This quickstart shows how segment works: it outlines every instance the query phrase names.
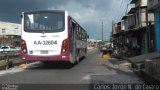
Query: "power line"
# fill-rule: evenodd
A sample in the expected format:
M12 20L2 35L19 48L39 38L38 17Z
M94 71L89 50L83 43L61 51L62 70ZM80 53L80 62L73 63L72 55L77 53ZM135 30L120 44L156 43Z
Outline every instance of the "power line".
M121 13L121 14L117 16L117 19L119 19L125 15L127 15L128 9L130 4L128 4L132 1L130 0L129 0L125 2L123 1L125 0L121 0L120 8L122 12ZM124 4L125 4L125 5L124 6Z
M124 2L122 1L124 0L121 0L121 3L120 8L121 8Z
M117 19L120 19L125 11L125 7L124 2L125 4L124 0L121 0L120 8L121 12L117 17Z

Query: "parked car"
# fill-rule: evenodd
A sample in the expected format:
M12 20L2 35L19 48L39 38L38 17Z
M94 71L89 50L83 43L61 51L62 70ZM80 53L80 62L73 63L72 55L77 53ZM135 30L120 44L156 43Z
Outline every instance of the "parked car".
M4 50L0 48L0 52L2 52Z
M101 46L99 49L100 52L107 53L111 54L113 49L111 48L113 47L105 46Z
M106 51L107 49L107 47L105 46L101 46L100 48L99 46L99 51L102 52Z
M19 51L19 49L13 46L3 46L0 48L0 52L10 52Z

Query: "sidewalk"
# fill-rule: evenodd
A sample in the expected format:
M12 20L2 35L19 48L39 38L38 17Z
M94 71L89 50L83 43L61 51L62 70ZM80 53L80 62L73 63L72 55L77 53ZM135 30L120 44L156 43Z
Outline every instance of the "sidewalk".
M102 67L101 65L101 70L104 69L105 71L105 73L97 74L92 75L91 78L91 83L93 84L97 83L95 84L136 84L134 83L139 84L143 84L143 82L130 68L130 64L129 62L125 60L121 61L120 60L115 58L105 59L99 58L99 62L100 60ZM101 57L101 55L98 56Z
M132 65L133 68L142 69L143 69L145 65L144 65L146 60L148 59L152 59L160 57L160 53L154 52L153 53L149 53L137 56L130 58L128 58L128 60Z
M142 71L145 73L149 76L160 82L160 57L152 59L147 59L145 62L145 69Z
M153 83L151 82L155 83L155 82L157 83L158 82L159 84L160 80L160 53L154 52L153 53L149 53L137 56L131 58L123 59L126 60L130 63L130 68L136 72L138 72L136 73L142 76L142 78L148 78L147 81L150 77L151 79L151 81L149 82Z

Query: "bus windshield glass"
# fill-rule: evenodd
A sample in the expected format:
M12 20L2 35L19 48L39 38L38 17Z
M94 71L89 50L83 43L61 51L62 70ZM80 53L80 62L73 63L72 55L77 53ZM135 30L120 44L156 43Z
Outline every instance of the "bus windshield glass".
M52 12L49 13L45 12L41 12L37 13L25 13L24 16L24 30L27 32L41 32L43 31L48 32L46 31L55 32L59 32L64 30L64 13L56 12L58 13L54 12L56 13Z

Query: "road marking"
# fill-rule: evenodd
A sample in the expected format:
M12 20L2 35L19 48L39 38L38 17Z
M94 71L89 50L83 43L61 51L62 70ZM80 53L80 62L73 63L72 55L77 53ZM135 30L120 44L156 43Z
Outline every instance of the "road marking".
M18 66L21 68L25 68L23 69L27 68L28 64L22 64Z
M112 72L108 73L94 73L88 74L83 77L82 76L82 80L90 80L91 78L91 76L95 76L108 75L115 75L117 73L115 72Z
M7 70L0 71L0 76L2 76L8 74L14 74L15 73L24 71L25 69L17 67L12 68Z
M90 78L91 80L90 75L87 75L83 77L82 80L90 80Z
M41 63L39 62L32 62L34 63L24 64L19 65L19 67L25 69L30 67L34 67L35 65Z
M7 70L0 71L0 76L7 75L8 74L12 74L24 71L25 69L33 65L33 66L38 63L40 62L33 62L35 63L26 64L22 64L18 66L11 68Z

